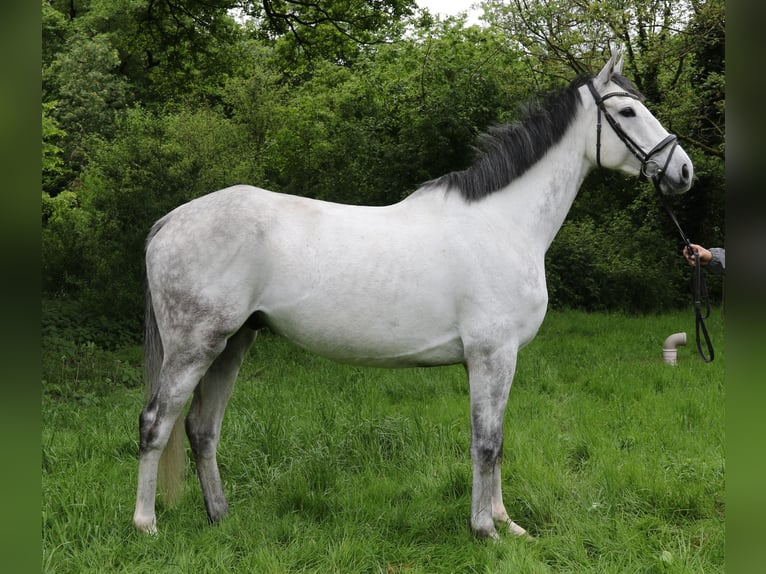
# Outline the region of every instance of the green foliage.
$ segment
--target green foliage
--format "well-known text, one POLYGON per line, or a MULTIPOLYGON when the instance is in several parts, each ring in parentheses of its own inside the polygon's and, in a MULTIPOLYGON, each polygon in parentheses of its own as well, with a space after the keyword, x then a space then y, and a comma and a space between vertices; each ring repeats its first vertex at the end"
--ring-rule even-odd
POLYGON ((320 3, 291 0, 271 0, 260 2, 246 2, 244 11, 258 22, 261 34, 274 39, 276 49, 281 59, 290 70, 291 75, 310 77, 316 64, 326 61, 345 66, 352 66, 364 47, 384 43, 400 37, 403 31, 400 22, 412 15, 415 4, 414 0, 326 0, 320 3))
POLYGON ((51 114, 51 110, 55 109, 56 102, 51 101, 43 104, 42 109, 41 127, 42 135, 42 144, 41 148, 42 154, 42 187, 43 191, 56 190, 57 180, 65 171, 64 166, 64 161, 62 157, 63 150, 60 146, 61 140, 68 134, 59 127, 59 123, 51 114))
MULTIPOLYGON (((222 97, 223 107, 227 116, 247 131, 249 139, 260 149, 275 130, 281 124, 281 119, 276 112, 290 96, 291 91, 290 86, 286 83, 278 61, 272 48, 256 41, 250 40, 242 44, 240 70, 226 81, 222 97)), ((253 156, 252 161, 261 164, 266 163, 253 156)))
POLYGON ((62 299, 45 299, 42 303, 42 374, 44 393, 61 400, 92 400, 96 397, 107 396, 114 391, 116 385, 139 387, 142 382, 142 360, 141 347, 136 345, 141 326, 137 321, 115 320, 104 315, 78 301, 62 299))
MULTIPOLYGON (((145 104, 161 103, 171 99, 182 99, 191 93, 217 98, 227 75, 237 65, 236 49, 243 32, 228 12, 237 2, 230 0, 211 0, 203 2, 190 2, 183 0, 168 0, 161 2, 150 0, 121 1, 105 0, 81 0, 77 2, 62 0, 43 1, 43 35, 45 40, 52 39, 52 45, 58 47, 62 36, 66 38, 99 38, 112 47, 120 64, 116 76, 129 83, 137 97, 145 104)), ((44 67, 50 63, 50 51, 44 50, 44 67)))
POLYGON ((43 84, 47 97, 55 99, 58 104, 49 110, 71 139, 67 146, 69 154, 86 154, 85 141, 89 136, 109 137, 114 134, 118 111, 126 106, 129 99, 129 85, 116 72, 120 62, 118 53, 105 35, 74 34, 67 38, 66 43, 43 73, 43 84))
POLYGON ((359 60, 355 71, 329 63, 317 67, 311 79, 296 87, 278 110, 282 123, 276 129, 265 153, 267 182, 275 189, 289 193, 351 203, 384 204, 398 201, 423 182, 451 170, 466 167, 473 158, 472 146, 478 133, 503 114, 504 104, 515 89, 508 82, 515 74, 513 53, 505 51, 502 39, 488 30, 465 29, 453 23, 445 23, 422 30, 417 42, 378 46, 359 60))
POLYGON ((81 208, 77 193, 69 191, 63 191, 53 198, 46 192, 42 192, 42 285, 44 293, 55 294, 75 292, 87 287, 87 281, 91 251, 91 233, 92 214, 81 208))
POLYGON ((140 315, 143 305, 143 249, 146 236, 152 224, 163 215, 180 204, 216 189, 243 182, 259 180, 254 147, 243 128, 212 110, 203 108, 158 114, 136 108, 126 114, 117 137, 101 146, 91 159, 91 164, 84 174, 80 194, 82 205, 92 216, 89 239, 95 247, 89 270, 91 303, 121 317, 140 315))
POLYGON ((656 229, 644 226, 636 227, 623 214, 617 213, 607 225, 597 225, 588 217, 565 223, 547 254, 547 277, 550 305, 555 308, 569 307, 588 310, 617 310, 625 312, 651 312, 676 308, 689 301, 679 272, 684 264, 673 247, 669 257, 656 256, 668 250, 668 244, 662 245, 663 239, 656 229), (674 275, 663 267, 675 261, 674 275), (643 247, 639 250, 635 249, 636 244, 643 247), (668 278, 674 279, 670 284, 668 278))

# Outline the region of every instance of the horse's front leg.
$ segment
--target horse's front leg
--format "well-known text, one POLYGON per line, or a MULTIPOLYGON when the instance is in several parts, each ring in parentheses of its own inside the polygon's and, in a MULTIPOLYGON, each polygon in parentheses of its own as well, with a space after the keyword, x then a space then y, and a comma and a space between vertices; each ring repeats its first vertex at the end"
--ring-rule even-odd
POLYGON ((512 533, 520 535, 526 532, 509 518, 502 499, 501 470, 503 443, 503 419, 515 370, 517 349, 506 347, 489 353, 483 352, 468 357, 467 362, 470 389, 472 438, 471 451, 473 470, 471 524, 475 532, 481 536, 497 538, 496 523, 506 524, 512 533))

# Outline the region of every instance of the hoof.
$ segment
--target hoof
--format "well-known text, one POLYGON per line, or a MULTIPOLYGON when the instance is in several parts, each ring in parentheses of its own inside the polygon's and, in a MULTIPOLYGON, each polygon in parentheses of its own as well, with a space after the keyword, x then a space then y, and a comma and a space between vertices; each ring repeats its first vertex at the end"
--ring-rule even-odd
POLYGON ((529 536, 526 530, 511 520, 508 520, 507 524, 509 529, 510 533, 515 536, 529 536))
POLYGON ((499 540, 499 536, 496 529, 492 523, 488 526, 482 527, 472 526, 473 531, 476 537, 483 539, 487 539, 495 541, 499 540))
POLYGON ((220 522, 230 514, 228 506, 225 502, 221 506, 214 509, 208 509, 207 514, 209 524, 216 524, 220 522))
POLYGON ((537 542, 536 538, 530 534, 523 528, 509 519, 507 523, 510 534, 523 540, 529 542, 537 542))
POLYGON ((145 518, 136 516, 133 521, 135 526, 137 530, 141 531, 153 536, 157 536, 158 532, 156 525, 156 517, 145 518))

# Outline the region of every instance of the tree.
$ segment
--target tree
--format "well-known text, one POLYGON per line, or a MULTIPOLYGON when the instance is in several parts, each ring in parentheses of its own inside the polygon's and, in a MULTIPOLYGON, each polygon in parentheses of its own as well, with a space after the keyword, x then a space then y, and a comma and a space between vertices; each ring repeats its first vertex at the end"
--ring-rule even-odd
POLYGON ((300 74, 312 69, 317 62, 328 61, 343 65, 349 65, 356 60, 361 47, 389 42, 400 37, 402 29, 398 24, 406 18, 414 14, 415 0, 325 0, 321 1, 291 0, 243 1, 242 11, 250 16, 263 38, 276 41, 280 53, 291 69, 300 74))
MULTIPOLYGON (((62 34, 66 37, 79 36, 86 38, 99 37, 116 52, 119 64, 117 73, 130 84, 137 98, 145 104, 181 99, 193 94, 217 97, 227 75, 236 63, 236 48, 244 32, 229 12, 237 5, 237 0, 139 0, 128 2, 114 2, 110 0, 43 0, 44 36, 60 43, 62 34)), ((44 67, 50 62, 44 57, 44 67)))
POLYGON ((371 47, 360 55, 353 69, 328 62, 317 66, 311 79, 292 89, 288 98, 278 107, 278 115, 282 120, 270 139, 266 151, 268 161, 265 167, 269 185, 278 190, 331 200, 353 203, 386 204, 399 200, 425 181, 453 170, 467 167, 474 157, 473 145, 478 133, 507 112, 509 99, 521 87, 508 81, 516 75, 514 53, 507 50, 502 37, 490 30, 463 27, 458 21, 432 23, 412 30, 413 41, 371 47))
POLYGON ((129 101, 128 86, 125 80, 116 72, 120 62, 117 52, 103 35, 88 37, 82 34, 74 34, 67 39, 62 49, 43 72, 44 100, 47 106, 47 111, 56 121, 66 135, 63 145, 69 170, 75 171, 83 164, 87 155, 87 140, 95 136, 108 138, 113 135, 119 110, 124 109, 129 101))
MULTIPOLYGON (((79 218, 72 224, 87 225, 87 242, 78 255, 83 259, 85 285, 70 284, 73 294, 108 313, 123 316, 139 316, 142 308, 143 246, 149 229, 156 220, 179 205, 209 192, 238 183, 261 180, 252 142, 243 128, 212 109, 184 110, 169 115, 137 108, 124 115, 117 136, 97 148, 84 172, 75 205, 88 219, 79 218)), ((68 232, 62 227, 59 236, 68 232)))
POLYGON ((42 111, 41 125, 42 133, 42 160, 41 164, 42 168, 42 189, 48 193, 59 188, 58 180, 64 173, 64 162, 62 158, 63 150, 60 146, 61 140, 66 136, 66 132, 59 127, 59 122, 51 115, 51 111, 55 108, 56 102, 49 102, 42 105, 42 111))

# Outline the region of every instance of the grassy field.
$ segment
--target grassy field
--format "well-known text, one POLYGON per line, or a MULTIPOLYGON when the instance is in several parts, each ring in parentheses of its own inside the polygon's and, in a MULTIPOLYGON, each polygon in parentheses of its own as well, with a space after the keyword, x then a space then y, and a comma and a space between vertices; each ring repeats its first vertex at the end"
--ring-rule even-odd
POLYGON ((724 329, 720 312, 714 312, 709 323, 717 354, 715 363, 705 364, 695 354, 691 311, 648 317, 550 312, 537 338, 522 352, 506 415, 504 492, 509 514, 535 537, 531 542, 502 535, 498 543, 474 538, 469 527, 471 467, 468 392, 463 367, 402 370, 363 369, 336 364, 303 352, 274 336, 260 335, 242 372, 224 423, 219 460, 232 515, 216 526, 209 526, 191 462, 182 503, 172 509, 158 506, 158 538, 136 533, 131 525, 137 469, 137 421, 144 395, 129 372, 138 366, 138 348, 90 358, 91 363, 119 360, 118 367, 100 365, 125 380, 108 382, 84 379, 87 365, 66 368, 61 380, 44 384, 42 446, 42 567, 44 572, 222 572, 539 573, 699 573, 724 572, 724 329), (690 345, 680 349, 678 367, 663 364, 660 345, 668 334, 686 330, 690 345))

